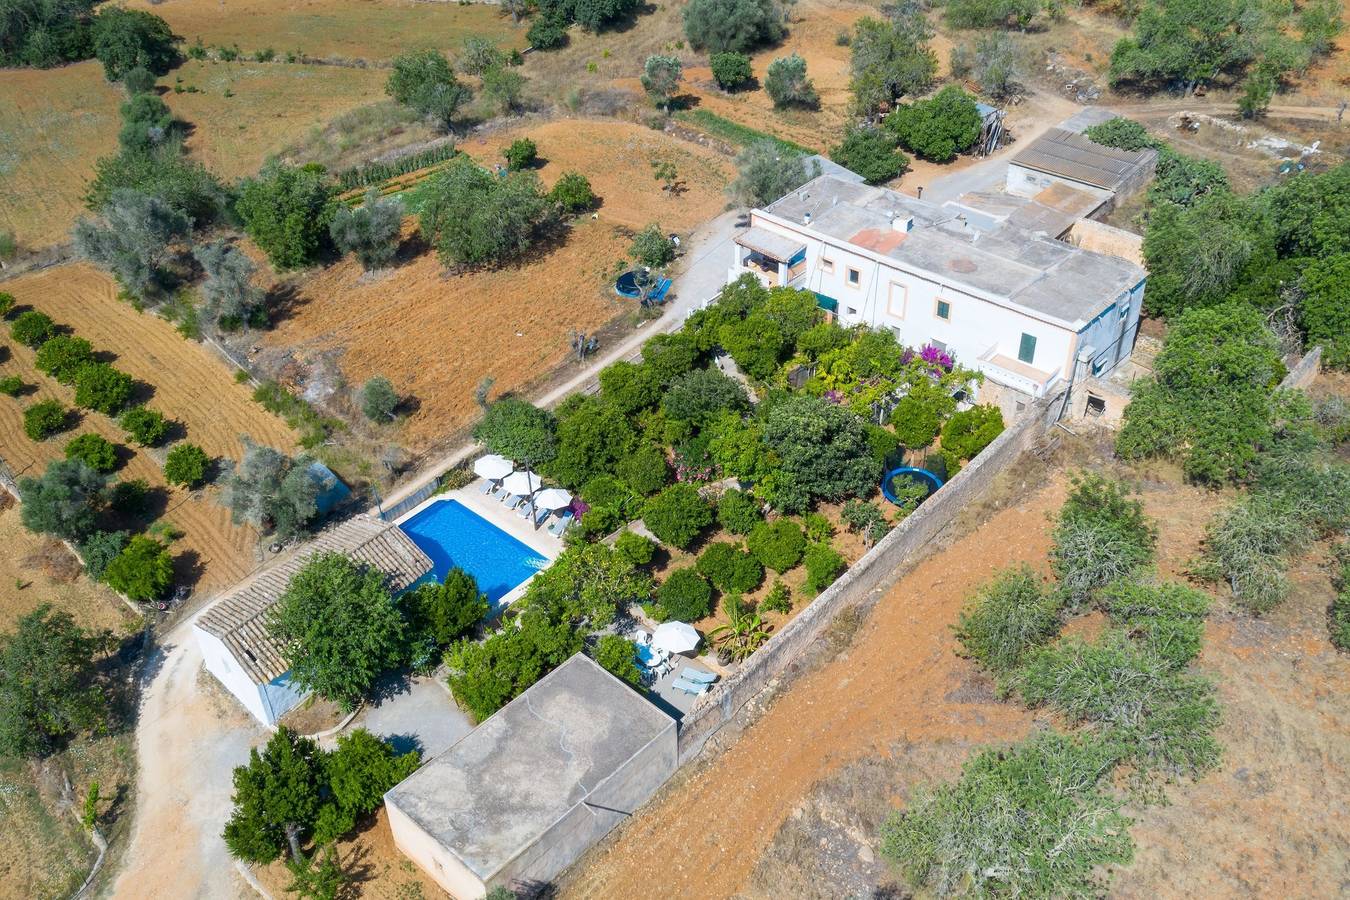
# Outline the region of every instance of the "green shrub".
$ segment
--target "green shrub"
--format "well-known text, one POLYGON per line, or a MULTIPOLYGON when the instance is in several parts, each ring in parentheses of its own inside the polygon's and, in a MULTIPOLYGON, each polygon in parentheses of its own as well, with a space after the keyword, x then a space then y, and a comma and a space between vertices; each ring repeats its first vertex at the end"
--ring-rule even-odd
POLYGON ((16 299, 11 293, 0 291, 0 318, 6 318, 16 305, 16 299))
POLYGON ((161 413, 143 406, 135 406, 122 413, 117 421, 133 442, 144 447, 155 446, 163 440, 169 429, 169 423, 161 413))
POLYGON ((972 459, 995 439, 1003 431, 1004 425, 1000 409, 989 405, 978 405, 953 414, 942 429, 942 454, 949 476, 954 476, 959 470, 962 463, 972 459))
POLYGON ((830 159, 861 176, 870 184, 879 184, 896 178, 908 168, 910 159, 896 148, 895 138, 883 129, 872 126, 850 126, 845 132, 842 142, 830 150, 830 159))
POLYGON ((1175 669, 1181 669, 1197 656, 1202 646, 1205 619, 1211 602, 1207 594, 1182 584, 1167 582, 1156 583, 1125 580, 1108 586, 1102 593, 1102 605, 1112 621, 1121 627, 1137 645, 1167 662, 1175 669))
POLYGON ((95 581, 101 581, 108 565, 121 553, 128 543, 129 535, 127 531, 96 531, 78 545, 79 552, 84 562, 86 574, 95 581))
POLYGON ((0 379, 0 393, 9 396, 17 396, 25 387, 24 383, 19 376, 7 376, 0 379))
POLYGON ((159 599, 166 595, 173 582, 173 571, 172 560, 165 547, 155 539, 142 535, 132 537, 126 547, 107 566, 103 574, 103 580, 113 589, 136 601, 149 601, 159 599))
POLYGON ((907 394, 898 401, 889 419, 901 444, 910 450, 919 450, 930 446, 936 438, 943 421, 956 410, 956 402, 949 394, 924 378, 912 386, 907 394))
POLYGON ((848 529, 862 536, 866 547, 870 548, 891 529, 884 513, 875 503, 855 499, 847 501, 841 511, 841 520, 848 529))
POLYGON ((643 522, 655 537, 665 543, 682 549, 688 547, 701 532, 712 520, 712 512, 708 504, 693 485, 679 482, 664 489, 646 503, 643 512, 643 522))
POLYGON ((548 193, 548 198, 569 213, 578 213, 591 209, 596 203, 598 199, 594 193, 591 185, 585 176, 575 172, 565 172, 558 179, 548 193))
POLYGON ((133 518, 143 514, 148 510, 150 495, 150 486, 143 478, 116 482, 108 491, 106 501, 108 509, 118 515, 133 518))
POLYGON ((433 648, 445 648, 458 640, 472 635, 490 612, 491 606, 485 594, 480 591, 475 579, 462 569, 455 567, 450 569, 441 583, 424 585, 399 598, 414 641, 421 640, 433 648))
POLYGON ((792 607, 791 594, 788 585, 781 581, 776 580, 762 601, 758 604, 758 609, 768 612, 775 612, 786 614, 790 612, 792 607))
POLYGON ((1221 511, 1208 528, 1204 543, 1204 554, 1198 574, 1227 584, 1237 604, 1249 613, 1260 615, 1270 611, 1283 602, 1289 590, 1284 561, 1285 554, 1306 545, 1314 536, 1308 524, 1287 505, 1274 503, 1268 497, 1257 495, 1243 498, 1221 511))
POLYGON ((241 181, 236 209, 246 231, 268 258, 272 266, 279 271, 302 268, 315 261, 329 244, 331 222, 336 210, 336 187, 329 182, 323 168, 317 164, 298 167, 269 162, 256 177, 241 181))
POLYGON ((626 518, 636 516, 640 509, 640 499, 628 485, 609 475, 601 475, 587 481, 580 490, 581 499, 591 507, 603 506, 611 508, 619 515, 626 518))
POLYGON ((654 557, 657 546, 655 542, 644 536, 631 531, 624 531, 618 537, 614 545, 616 552, 635 565, 641 566, 649 564, 654 557))
POLYGON ((612 506, 602 505, 592 505, 582 516, 580 520, 580 526, 585 537, 592 540, 598 540, 611 534, 625 523, 625 517, 612 506))
POLYGON ((634 644, 628 639, 616 634, 607 634, 600 637, 596 643, 594 651, 594 658, 603 668, 621 680, 635 686, 641 686, 642 677, 636 663, 636 649, 634 644))
POLYGON ((82 408, 94 410, 110 416, 116 415, 128 405, 134 392, 134 382, 130 376, 105 363, 90 363, 82 367, 75 376, 75 404, 82 408))
POLYGON ((516 171, 531 167, 535 164, 537 157, 537 144, 529 138, 517 138, 504 150, 504 156, 509 170, 516 171))
POLYGON ((531 47, 538 50, 556 49, 566 44, 568 39, 566 28, 566 24, 553 15, 541 14, 534 18, 526 34, 526 38, 531 47))
POLYGON ((835 533, 834 525, 826 516, 817 512, 807 512, 802 517, 802 524, 809 542, 816 543, 828 542, 835 533))
POLYGON ((692 566, 671 571, 666 579, 656 590, 656 600, 663 619, 692 622, 707 617, 712 612, 712 587, 692 566))
POLYGON ((696 570, 725 594, 742 594, 755 590, 763 579, 764 569, 758 560, 735 544, 724 542, 715 542, 706 547, 697 559, 696 570))
POLYGON ((956 637, 965 654, 996 675, 1003 675, 1018 667, 1029 651, 1050 641, 1060 630, 1060 602, 1028 566, 1003 571, 980 590, 962 612, 955 628, 956 637))
POLYGON ((1076 610, 1088 601, 1096 590, 1113 581, 1128 576, 1152 561, 1157 535, 1157 529, 1144 518, 1141 502, 1128 498, 1124 485, 1095 474, 1074 476, 1073 488, 1060 513, 1058 524, 1053 534, 1052 564, 1070 608, 1076 610))
POLYGON ((118 467, 118 457, 116 447, 100 435, 93 433, 84 433, 70 440, 65 447, 65 458, 69 460, 79 460, 98 472, 107 474, 118 467))
POLYGON ((1350 651, 1350 544, 1343 542, 1337 546, 1333 554, 1333 583, 1337 591, 1329 611, 1330 639, 1335 646, 1344 651, 1350 651))
POLYGON ((940 896, 1007 897, 1096 896, 1103 892, 1099 874, 1109 866, 1127 864, 1133 857, 1130 820, 1120 812, 1121 803, 1100 776, 1114 763, 1112 750, 1090 736, 1066 736, 1047 729, 1018 746, 985 749, 963 765, 961 778, 954 783, 917 791, 903 812, 893 813, 882 827, 882 855, 899 866, 912 887, 940 896))
POLYGON ((748 551, 765 566, 779 573, 785 572, 797 565, 802 558, 807 543, 805 533, 795 521, 788 519, 779 519, 772 522, 762 522, 752 528, 747 538, 748 551))
POLYGON ((886 126, 902 144, 923 158, 938 162, 946 162, 972 147, 980 135, 982 122, 975 100, 956 85, 948 85, 930 99, 900 106, 885 120, 886 126))
POLYGON ((38 370, 64 384, 73 384, 78 371, 84 366, 95 361, 92 345, 85 339, 64 335, 56 335, 41 345, 36 354, 34 364, 38 370))
POLYGON ((650 445, 644 445, 620 460, 616 467, 616 474, 623 482, 639 494, 650 495, 662 489, 669 481, 669 470, 663 448, 650 445))
POLYGON ((719 524, 732 534, 747 535, 759 524, 763 522, 762 503, 747 492, 732 489, 725 492, 720 498, 717 505, 717 516, 719 524))
POLYGON ((810 594, 817 594, 833 583, 846 567, 843 557, 827 544, 817 543, 809 546, 804 555, 806 574, 804 589, 810 594))
POLYGON ((28 310, 18 315, 14 320, 11 326, 10 333, 13 339, 26 346, 36 349, 56 335, 55 323, 44 313, 32 310, 28 310))
POLYGON ((1031 652, 1022 668, 1008 680, 1029 707, 1051 706, 1073 723, 1091 725, 1139 774, 1158 772, 1169 778, 1184 775, 1196 777, 1217 766, 1221 749, 1212 735, 1221 715, 1212 684, 1201 678, 1176 672, 1170 661, 1137 647, 1121 632, 1112 628, 1092 644, 1073 637, 1031 652))
POLYGON ((364 416, 370 421, 385 422, 393 420, 399 404, 399 396, 388 379, 381 376, 374 376, 364 383, 361 390, 361 408, 364 416))
POLYGON ((71 427, 68 411, 59 401, 47 400, 35 403, 24 411, 23 417, 25 434, 34 441, 42 441, 71 427))
POLYGON ((733 91, 745 85, 752 80, 753 74, 750 58, 743 53, 733 52, 720 52, 711 55, 710 60, 712 75, 718 86, 724 90, 733 91))
POLYGON ((199 446, 189 443, 178 443, 168 452, 164 467, 164 477, 169 483, 194 488, 204 483, 210 463, 210 458, 199 446))

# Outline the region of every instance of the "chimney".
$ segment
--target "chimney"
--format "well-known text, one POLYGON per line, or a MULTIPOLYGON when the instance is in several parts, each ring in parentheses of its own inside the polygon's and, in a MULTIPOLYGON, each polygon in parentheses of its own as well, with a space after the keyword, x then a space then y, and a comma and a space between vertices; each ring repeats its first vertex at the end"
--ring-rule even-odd
POLYGON ((802 222, 803 226, 810 226, 812 222, 812 215, 809 211, 803 213, 802 222))

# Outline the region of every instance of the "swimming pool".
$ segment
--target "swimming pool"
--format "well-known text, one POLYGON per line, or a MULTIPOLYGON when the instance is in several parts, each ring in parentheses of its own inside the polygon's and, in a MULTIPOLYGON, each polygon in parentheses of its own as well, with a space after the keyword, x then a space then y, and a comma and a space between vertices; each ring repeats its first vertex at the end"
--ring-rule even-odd
POLYGON ((495 606, 499 600, 547 565, 548 561, 534 550, 481 517, 456 500, 447 499, 434 502, 398 526, 429 556, 434 565, 433 575, 438 582, 443 580, 450 569, 457 566, 473 576, 479 588, 495 606))

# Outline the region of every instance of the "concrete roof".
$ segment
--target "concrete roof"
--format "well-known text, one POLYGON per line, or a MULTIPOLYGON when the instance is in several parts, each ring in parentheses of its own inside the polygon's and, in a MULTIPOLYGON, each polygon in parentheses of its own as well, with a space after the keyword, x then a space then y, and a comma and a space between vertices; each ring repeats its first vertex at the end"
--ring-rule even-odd
POLYGON ((974 191, 962 195, 943 207, 978 214, 990 229, 995 223, 1006 222, 1029 233, 1040 232, 1050 237, 1058 238, 1078 221, 1088 215, 1110 199, 1110 192, 1089 188, 1075 188, 1061 182, 1057 182, 1031 198, 1007 193, 1003 191, 974 191))
POLYGON ((1060 128, 1051 128, 1013 156, 1011 164, 1080 182, 1111 191, 1118 191, 1138 169, 1146 165, 1157 154, 1154 150, 1127 151, 1100 145, 1075 132, 1060 128))
POLYGON ((490 879, 626 763, 676 724, 673 719, 583 654, 577 654, 525 691, 469 734, 388 792, 384 798, 419 825, 483 881, 490 879))
POLYGON ((734 237, 735 243, 780 262, 789 262, 799 253, 805 250, 805 244, 764 228, 752 227, 734 237))
MULTIPOLYGON (((793 227, 879 254, 922 277, 969 288, 1002 299, 1075 328, 1088 321, 1147 275, 1143 269, 1122 259, 1077 248, 1048 236, 1040 236, 992 213, 977 220, 949 207, 940 207, 882 188, 844 182, 825 174, 769 205, 765 211, 790 222, 793 227), (892 224, 895 218, 913 219, 913 227, 907 231, 892 224), (805 214, 811 213, 810 225, 802 224, 805 214)), ((1044 206, 1047 218, 1056 218, 1054 209, 1044 206)), ((1015 204, 1004 209, 1011 216, 1015 204)))
POLYGON ((285 560, 243 583, 214 604, 198 619, 197 626, 218 638, 227 646, 241 667, 256 684, 266 684, 288 671, 283 647, 270 636, 267 627, 267 614, 285 591, 291 580, 311 557, 318 553, 337 552, 387 574, 391 591, 403 591, 433 569, 433 562, 397 525, 363 514, 353 517, 321 533, 285 560))

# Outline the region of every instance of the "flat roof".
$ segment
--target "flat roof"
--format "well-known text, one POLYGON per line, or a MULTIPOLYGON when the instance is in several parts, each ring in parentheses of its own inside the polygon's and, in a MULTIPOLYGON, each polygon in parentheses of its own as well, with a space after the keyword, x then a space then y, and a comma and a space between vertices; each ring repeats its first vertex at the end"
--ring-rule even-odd
MULTIPOLYGON (((1001 298, 1077 329, 1146 277, 1144 269, 1123 259, 1078 248, 1055 239, 1053 235, 1041 236, 995 214, 980 221, 949 207, 939 207, 887 189, 851 183, 823 175, 768 205, 765 211, 786 221, 793 230, 823 236, 892 259, 902 268, 933 281, 968 287, 974 291, 1001 298), (802 224, 809 212, 810 224, 802 224)), ((1056 210, 1045 206, 1046 219, 1057 219, 1056 210)), ((998 212, 1014 213, 1016 205, 1011 204, 998 212)))
POLYGON ((1128 151, 1104 146, 1096 143, 1076 132, 1057 127, 1049 129, 1012 157, 1011 164, 1021 166, 1112 191, 1118 191, 1138 169, 1146 165, 1157 153, 1152 150, 1128 151))
POLYGON ((522 693, 470 733, 388 792, 385 798, 449 851, 484 882, 493 877, 634 756, 675 726, 674 719, 584 655, 577 654, 522 693))
POLYGON ((799 253, 805 251, 805 244, 764 228, 753 227, 735 236, 734 241, 741 246, 780 262, 789 262, 799 253))

